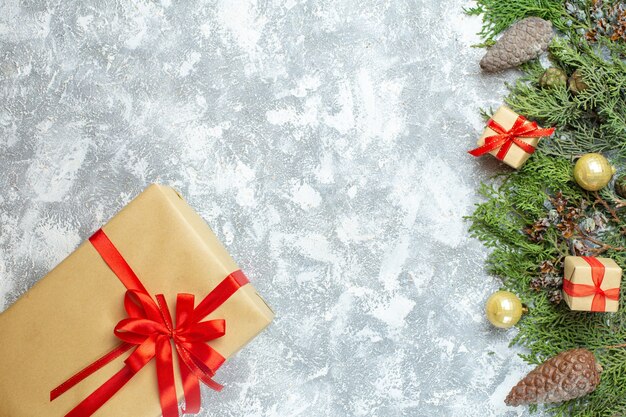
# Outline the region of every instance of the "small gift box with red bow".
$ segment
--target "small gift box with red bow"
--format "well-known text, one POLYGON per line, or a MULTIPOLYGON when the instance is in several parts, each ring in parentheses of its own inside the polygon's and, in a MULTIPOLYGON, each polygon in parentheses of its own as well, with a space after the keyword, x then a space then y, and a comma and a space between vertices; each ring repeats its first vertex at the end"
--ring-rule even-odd
POLYGON ((535 151, 540 138, 542 137, 549 136, 554 132, 553 128, 545 129, 539 128, 535 122, 531 122, 527 120, 507 107, 502 105, 488 122, 487 127, 478 141, 479 147, 470 151, 470 154, 477 157, 489 153, 493 155, 498 159, 516 169, 520 168, 535 151))
POLYGON ((0 417, 121 417, 176 417, 180 416, 179 400, 184 402, 184 414, 198 414, 201 408, 201 383, 217 391, 222 387, 212 378, 222 363, 243 347, 271 322, 274 315, 207 225, 172 188, 155 185, 149 187, 0 316, 0 417))
POLYGON ((598 312, 617 312, 619 305, 619 296, 622 272, 621 268, 612 259, 604 258, 569 256, 565 258, 564 266, 565 274, 563 282, 563 297, 571 310, 598 312))

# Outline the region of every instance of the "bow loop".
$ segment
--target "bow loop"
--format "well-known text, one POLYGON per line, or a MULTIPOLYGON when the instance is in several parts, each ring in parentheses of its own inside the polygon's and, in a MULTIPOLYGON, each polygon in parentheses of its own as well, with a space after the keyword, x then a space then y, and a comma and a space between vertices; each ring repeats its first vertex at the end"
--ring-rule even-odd
POLYGON ((125 292, 124 302, 124 306, 127 313, 130 318, 145 318, 153 321, 160 322, 161 320, 161 314, 158 307, 152 298, 146 293, 135 290, 129 290, 125 292))
POLYGON ((116 326, 114 330, 114 334, 123 341, 137 345, 142 344, 150 335, 169 335, 170 333, 167 327, 160 323, 146 319, 132 319, 130 318, 121 320, 116 326))
POLYGON ((194 296, 190 294, 178 294, 176 310, 176 326, 174 326, 165 297, 161 294, 157 294, 154 301, 149 295, 132 290, 127 290, 125 298, 125 306, 129 317, 122 320, 115 326, 114 333, 121 341, 137 346, 125 361, 126 365, 134 375, 156 357, 157 374, 161 405, 164 417, 179 417, 174 379, 172 351, 172 342, 178 354, 188 411, 193 410, 199 411, 199 380, 218 391, 222 387, 211 379, 219 367, 224 362, 224 358, 205 343, 225 335, 226 329, 225 320, 219 319, 197 322, 192 320, 194 312, 194 296))
POLYGON ((197 414, 200 410, 201 401, 199 381, 214 389, 220 391, 222 387, 211 378, 226 359, 210 346, 206 342, 225 336, 226 324, 224 319, 201 321, 227 300, 240 288, 249 282, 239 269, 228 275, 194 309, 194 295, 182 293, 177 295, 176 320, 174 325, 165 297, 158 293, 153 300, 139 279, 103 231, 99 230, 89 240, 106 263, 127 288, 124 299, 124 306, 128 316, 120 321, 114 328, 114 333, 123 343, 52 390, 49 397, 52 401, 124 353, 134 348, 132 352, 124 361, 125 367, 113 376, 69 412, 65 417, 88 417, 92 415, 152 360, 156 358, 157 380, 163 417, 179 417, 178 402, 174 378, 173 344, 177 353, 186 405, 185 413, 197 414))
POLYGON ((141 343, 125 361, 125 364, 135 373, 139 372, 142 368, 154 358, 156 353, 156 344, 160 337, 158 334, 152 334, 141 343))
POLYGON ((225 320, 221 319, 217 319, 198 323, 193 326, 178 333, 176 336, 180 341, 196 343, 199 342, 204 342, 219 338, 225 335, 226 329, 225 320))
POLYGON ((507 130, 494 119, 490 119, 486 125, 497 134, 486 137, 483 145, 468 152, 477 157, 493 151, 500 148, 495 157, 503 161, 513 143, 525 152, 531 154, 535 152, 536 148, 528 143, 519 138, 537 138, 552 135, 555 129, 551 128, 545 129, 539 128, 536 122, 530 122, 520 114, 517 118, 511 128, 507 130))
POLYGON ((195 298, 193 294, 180 293, 177 297, 176 312, 176 325, 178 329, 185 329, 188 323, 192 316, 195 302, 195 298))
POLYGON ((206 342, 225 336, 226 328, 225 320, 221 319, 210 320, 197 323, 189 320, 193 313, 193 296, 189 294, 179 294, 177 300, 183 304, 177 306, 177 320, 183 324, 182 328, 174 327, 171 318, 166 300, 161 293, 156 296, 157 304, 148 296, 129 290, 126 295, 127 304, 134 306, 127 309, 132 316, 122 320, 115 326, 114 333, 120 340, 139 346, 128 359, 135 365, 145 366, 155 355, 157 341, 162 345, 161 337, 172 341, 176 347, 187 350, 209 369, 215 369, 212 353, 207 353, 206 342), (193 352, 203 352, 198 355, 193 355, 193 352))
POLYGON ((149 295, 128 290, 125 299, 126 309, 130 317, 120 321, 114 329, 115 335, 123 341, 138 346, 124 362, 135 374, 154 358, 156 358, 158 383, 159 387, 161 406, 164 417, 178 417, 178 411, 176 391, 174 380, 172 350, 171 342, 173 343, 179 356, 185 394, 191 409, 199 409, 198 401, 199 381, 202 381, 214 389, 222 388, 211 379, 225 359, 205 342, 224 336, 226 330, 225 319, 210 320, 198 323, 191 320, 194 312, 194 296, 190 294, 178 294, 177 299, 176 314, 177 322, 175 328, 164 294, 156 294, 156 303, 149 295))

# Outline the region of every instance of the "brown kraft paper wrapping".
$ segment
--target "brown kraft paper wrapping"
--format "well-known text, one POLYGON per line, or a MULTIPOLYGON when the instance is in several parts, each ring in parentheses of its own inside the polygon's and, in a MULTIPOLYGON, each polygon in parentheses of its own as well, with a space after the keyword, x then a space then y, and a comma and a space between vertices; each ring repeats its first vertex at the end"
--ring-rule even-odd
MULTIPOLYGON (((518 169, 527 161, 531 154, 527 153, 515 144, 513 144, 502 161, 513 168, 518 169)), ((505 129, 508 130, 513 126, 519 115, 506 106, 502 105, 491 118, 505 129)), ((478 146, 484 145, 486 137, 498 134, 490 128, 487 127, 477 142, 478 146)), ((520 137, 519 139, 529 144, 535 148, 538 144, 540 138, 530 138, 520 137)), ((488 153, 495 157, 500 149, 500 147, 488 153)))
MULTIPOLYGON (((566 256, 564 263, 564 276, 573 283, 594 286, 592 275, 592 268, 582 257, 574 256, 566 256)), ((604 291, 615 288, 620 288, 621 284, 622 270, 616 262, 609 258, 595 258, 605 266, 604 278, 600 287, 604 291)), ((562 291, 564 300, 571 310, 580 311, 591 311, 594 295, 582 297, 573 297, 562 291)), ((605 302, 605 312, 617 312, 619 307, 619 300, 612 300, 606 297, 605 302)))
MULTIPOLYGON (((106 366, 54 401, 49 401, 49 391, 121 343, 113 334, 114 325, 127 316, 122 305, 126 289, 89 242, 85 242, 0 316, 0 417, 62 417, 121 368, 127 353, 106 366)), ((195 294, 197 305, 223 278, 239 268, 207 225, 172 188, 153 184, 115 216, 103 229, 152 295, 163 293, 173 311, 178 292, 195 294)), ((206 319, 222 318, 226 320, 226 335, 208 343, 226 358, 230 357, 270 324, 274 314, 249 283, 240 289, 206 319)), ((156 417, 161 415, 155 365, 153 360, 135 375, 133 379, 95 413, 95 417, 156 417)), ((174 354, 178 400, 183 398, 178 367, 174 354)))

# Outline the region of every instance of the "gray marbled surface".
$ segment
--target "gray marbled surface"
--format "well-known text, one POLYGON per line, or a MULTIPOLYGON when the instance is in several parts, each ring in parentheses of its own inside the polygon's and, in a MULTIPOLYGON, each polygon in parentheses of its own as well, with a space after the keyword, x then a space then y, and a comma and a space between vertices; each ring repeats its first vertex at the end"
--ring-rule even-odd
POLYGON ((528 368, 507 345, 515 331, 496 331, 484 320, 483 302, 499 284, 482 269, 486 250, 469 236, 463 217, 472 211, 477 185, 502 167, 487 158, 476 161, 466 154, 482 128, 478 107, 499 105, 505 92, 504 81, 514 79, 516 72, 486 76, 477 67, 483 51, 472 48, 481 22, 463 15, 464 1, 295 0, 193 1, 32 1, 0 0, 0 310, 6 308, 150 182, 169 183, 180 190, 213 228, 277 313, 276 323, 221 369, 218 379, 227 386, 219 395, 204 389, 204 416, 524 416, 525 409, 507 409, 502 402, 507 391, 528 368))

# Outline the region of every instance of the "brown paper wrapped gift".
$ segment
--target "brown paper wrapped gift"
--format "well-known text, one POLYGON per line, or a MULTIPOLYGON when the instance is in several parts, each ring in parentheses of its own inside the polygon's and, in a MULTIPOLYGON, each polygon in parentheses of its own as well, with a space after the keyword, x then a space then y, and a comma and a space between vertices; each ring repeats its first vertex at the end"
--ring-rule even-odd
POLYGON ((564 262, 564 272, 563 295, 564 299, 571 310, 601 312, 617 312, 619 305, 619 294, 622 272, 621 268, 611 258, 601 258, 574 256, 567 256, 564 262))
POLYGON ((504 105, 498 109, 489 122, 490 125, 494 122, 501 127, 503 131, 496 131, 496 126, 487 126, 477 143, 480 148, 470 151, 473 156, 480 156, 487 151, 482 152, 481 149, 489 139, 503 133, 511 133, 515 141, 507 145, 500 146, 488 152, 508 165, 516 169, 520 168, 528 159, 538 144, 540 137, 551 135, 555 129, 541 129, 533 122, 528 121, 504 105), (518 130, 533 130, 519 135, 514 134, 518 130), (519 128, 515 125, 519 119, 519 128), (527 148, 528 149, 522 149, 521 145, 527 148))
MULTIPOLYGON (((113 327, 127 315, 122 304, 126 290, 88 240, 0 316, 0 417, 62 417, 121 368, 127 355, 122 355, 54 401, 50 402, 50 391, 58 385, 118 345, 120 341, 113 335, 113 327)), ((171 309, 175 306, 177 293, 193 293, 198 303, 225 277, 239 268, 206 224, 172 188, 154 185, 148 188, 102 228, 151 294, 163 293, 171 309)), ((226 322, 226 336, 210 341, 209 345, 226 358, 232 356, 267 326, 273 318, 273 313, 251 285, 247 283, 206 319, 223 318, 226 322)), ((154 361, 138 372, 124 387, 93 415, 99 417, 158 417, 161 413, 154 361)), ((183 397, 178 366, 174 366, 178 398, 183 397)))

